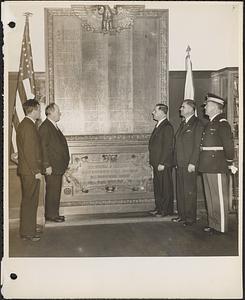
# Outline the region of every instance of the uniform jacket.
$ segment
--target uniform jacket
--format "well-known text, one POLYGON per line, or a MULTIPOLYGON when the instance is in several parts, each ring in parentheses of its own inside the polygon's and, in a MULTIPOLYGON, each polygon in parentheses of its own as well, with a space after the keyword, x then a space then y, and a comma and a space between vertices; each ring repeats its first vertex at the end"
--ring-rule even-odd
POLYGON ((202 135, 204 128, 202 121, 193 115, 187 123, 183 122, 180 125, 176 133, 175 138, 175 142, 174 161, 175 165, 181 167, 185 167, 189 165, 187 164, 192 164, 196 166, 198 165, 199 160, 200 146, 202 135))
POLYGON ((48 167, 52 166, 52 174, 64 174, 64 173, 68 166, 70 158, 69 155, 69 151, 68 147, 67 142, 62 132, 55 127, 50 120, 46 119, 39 128, 39 133, 40 133, 42 149, 43 157, 43 165, 44 171, 48 167))
POLYGON ((18 166, 17 171, 19 175, 34 175, 41 172, 42 165, 41 162, 42 157, 41 156, 41 148, 40 139, 37 128, 34 123, 30 119, 25 117, 19 125, 17 129, 16 137, 18 152, 18 166))
POLYGON ((173 164, 173 150, 174 132, 173 127, 170 122, 166 119, 158 126, 158 127, 154 129, 151 135, 149 142, 149 163, 155 168, 160 164, 162 164, 168 167, 172 166, 173 164))
POLYGON ((206 173, 226 173, 228 170, 228 165, 232 164, 234 156, 234 145, 233 138, 230 126, 228 122, 225 118, 223 114, 219 114, 211 121, 207 123, 203 132, 201 143, 201 147, 223 147, 223 150, 201 150, 200 154, 200 158, 199 171, 206 173))

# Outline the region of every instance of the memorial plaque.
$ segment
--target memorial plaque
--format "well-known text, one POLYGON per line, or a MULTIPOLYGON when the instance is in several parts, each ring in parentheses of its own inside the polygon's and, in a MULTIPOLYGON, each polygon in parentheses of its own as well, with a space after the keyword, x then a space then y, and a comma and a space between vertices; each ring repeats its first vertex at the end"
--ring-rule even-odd
POLYGON ((46 9, 48 33, 47 37, 48 75, 49 90, 48 94, 49 102, 56 102, 60 107, 63 115, 60 124, 65 135, 73 135, 137 133, 152 132, 152 119, 151 112, 155 104, 160 102, 168 103, 168 10, 146 10, 141 6, 118 6, 117 11, 111 17, 111 21, 103 19, 96 5, 87 6, 73 6, 69 9, 46 9))

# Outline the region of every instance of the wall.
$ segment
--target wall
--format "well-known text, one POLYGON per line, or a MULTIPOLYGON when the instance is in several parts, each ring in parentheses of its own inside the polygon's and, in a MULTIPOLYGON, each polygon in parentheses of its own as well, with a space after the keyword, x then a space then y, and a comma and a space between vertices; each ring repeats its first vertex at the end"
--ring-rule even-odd
MULTIPOLYGON (((189 43, 192 49, 191 54, 194 70, 217 70, 226 67, 239 65, 239 50, 242 54, 242 24, 241 20, 242 10, 242 2, 187 2, 181 1, 171 2, 157 1, 147 2, 137 1, 137 5, 143 4, 148 8, 157 8, 169 9, 169 70, 185 70, 185 61, 186 49, 189 43)), ((9 71, 17 71, 19 66, 20 48, 23 33, 25 17, 22 14, 27 11, 34 13, 30 20, 30 33, 32 44, 34 64, 35 71, 41 72, 45 71, 45 56, 44 11, 44 7, 70 7, 71 4, 79 4, 83 3, 88 4, 89 2, 72 1, 68 2, 64 1, 60 2, 45 1, 37 2, 25 2, 20 1, 4 3, 4 12, 5 36, 5 55, 9 58, 4 61, 9 71), (16 26, 13 30, 7 26, 10 21, 16 21, 16 26)), ((99 2, 93 1, 93 5, 99 2)), ((125 2, 117 2, 118 3, 125 4, 125 2)), ((116 2, 111 2, 112 6, 116 2)))

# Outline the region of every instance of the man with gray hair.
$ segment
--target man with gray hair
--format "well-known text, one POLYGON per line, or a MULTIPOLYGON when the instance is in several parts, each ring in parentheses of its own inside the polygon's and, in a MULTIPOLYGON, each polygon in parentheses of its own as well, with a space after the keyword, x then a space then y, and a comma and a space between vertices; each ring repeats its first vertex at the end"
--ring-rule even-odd
POLYGON ((55 222, 64 222, 66 217, 59 215, 60 200, 62 184, 62 177, 66 170, 68 166, 70 157, 67 143, 66 139, 62 133, 59 129, 56 123, 60 120, 61 113, 59 108, 57 104, 51 103, 45 108, 45 113, 47 117, 45 121, 40 125, 39 131, 41 139, 41 143, 43 156, 43 166, 45 173, 46 188, 45 203, 45 217, 46 221, 55 222))

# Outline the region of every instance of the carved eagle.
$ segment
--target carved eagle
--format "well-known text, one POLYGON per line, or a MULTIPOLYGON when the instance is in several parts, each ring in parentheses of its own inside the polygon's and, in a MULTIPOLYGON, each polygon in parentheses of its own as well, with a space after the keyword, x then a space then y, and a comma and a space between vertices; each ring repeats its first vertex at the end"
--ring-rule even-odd
POLYGON ((115 5, 113 8, 108 5, 72 5, 71 8, 74 14, 80 18, 82 27, 89 31, 96 32, 105 32, 103 33, 112 32, 120 32, 121 30, 130 28, 133 24, 134 16, 135 16, 134 12, 137 10, 138 11, 144 8, 144 6, 129 6, 123 5, 125 6, 115 5))

